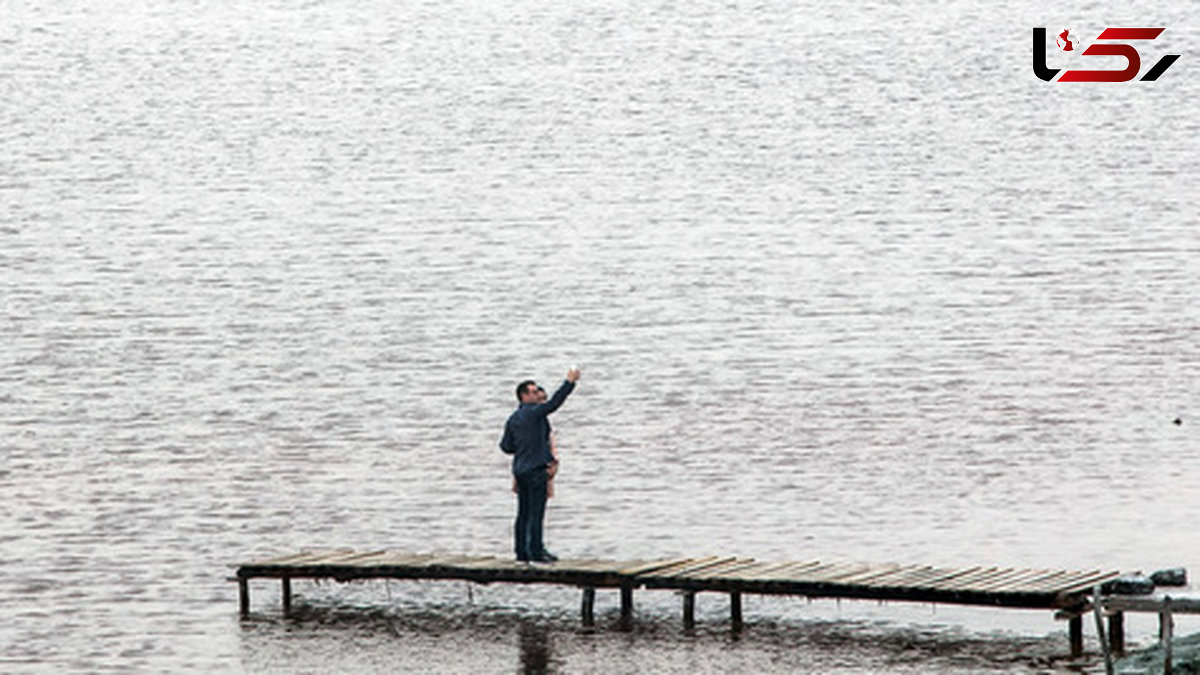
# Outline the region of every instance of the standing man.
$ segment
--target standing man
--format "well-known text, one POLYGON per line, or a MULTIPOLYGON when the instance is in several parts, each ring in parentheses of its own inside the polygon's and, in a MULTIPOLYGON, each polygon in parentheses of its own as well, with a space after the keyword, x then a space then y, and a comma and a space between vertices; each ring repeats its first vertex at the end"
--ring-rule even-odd
POLYGON ((581 375, 579 368, 572 368, 567 373, 565 380, 548 401, 539 404, 537 383, 531 380, 522 381, 515 390, 520 405, 508 418, 500 445, 502 451, 513 456, 513 473, 517 482, 518 508, 514 531, 516 560, 526 562, 553 562, 558 558, 546 550, 543 540, 543 528, 549 476, 554 459, 551 452, 548 416, 560 407, 574 388, 581 375))

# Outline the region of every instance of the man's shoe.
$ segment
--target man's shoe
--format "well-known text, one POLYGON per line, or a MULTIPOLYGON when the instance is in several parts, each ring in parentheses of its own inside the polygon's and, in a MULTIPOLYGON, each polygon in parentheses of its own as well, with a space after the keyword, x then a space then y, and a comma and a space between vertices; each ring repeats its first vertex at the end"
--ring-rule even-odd
POLYGON ((558 561, 560 559, 558 557, 548 552, 544 552, 539 555, 533 557, 532 560, 536 562, 550 563, 558 561))

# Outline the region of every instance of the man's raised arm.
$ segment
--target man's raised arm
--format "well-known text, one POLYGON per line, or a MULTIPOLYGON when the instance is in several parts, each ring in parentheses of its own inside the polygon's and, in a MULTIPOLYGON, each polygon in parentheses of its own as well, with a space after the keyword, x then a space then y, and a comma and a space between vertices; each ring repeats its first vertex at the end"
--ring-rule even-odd
POLYGON ((565 380, 555 392, 549 400, 535 408, 534 413, 540 416, 546 416, 557 410, 565 401, 574 388, 576 383, 581 378, 581 371, 577 368, 571 368, 567 373, 565 380))

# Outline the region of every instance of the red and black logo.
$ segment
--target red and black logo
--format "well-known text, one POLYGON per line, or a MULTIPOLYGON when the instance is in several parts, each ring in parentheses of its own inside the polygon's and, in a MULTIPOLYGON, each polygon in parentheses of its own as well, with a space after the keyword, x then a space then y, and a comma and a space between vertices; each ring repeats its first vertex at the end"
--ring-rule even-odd
MULTIPOLYGON (((1048 68, 1046 64, 1046 27, 1034 27, 1033 32, 1033 69, 1036 76, 1045 81, 1070 82, 1125 82, 1135 79, 1141 70, 1141 58, 1139 52, 1125 41, 1149 41, 1157 38, 1166 28, 1143 28, 1113 27, 1105 28, 1095 40, 1104 42, 1093 43, 1080 51, 1080 42, 1068 28, 1056 34, 1056 46, 1063 52, 1078 53, 1082 56, 1121 56, 1127 61, 1124 70, 1067 70, 1055 80, 1061 69, 1048 68)), ((1168 54, 1161 58, 1141 77, 1139 81, 1155 81, 1179 58, 1179 54, 1168 54)))

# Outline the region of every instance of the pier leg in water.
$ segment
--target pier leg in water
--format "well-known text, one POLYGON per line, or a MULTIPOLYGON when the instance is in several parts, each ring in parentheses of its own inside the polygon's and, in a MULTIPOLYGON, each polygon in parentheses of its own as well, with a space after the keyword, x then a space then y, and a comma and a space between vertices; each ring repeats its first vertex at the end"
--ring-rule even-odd
POLYGON ((1163 671, 1165 675, 1173 675, 1174 671, 1173 666, 1173 647, 1172 649, 1174 626, 1174 621, 1172 613, 1172 600, 1170 596, 1166 596, 1164 599, 1162 612, 1160 614, 1160 640, 1164 654, 1164 669, 1163 671))
POLYGON ((238 577, 239 595, 239 600, 240 614, 241 618, 246 618, 249 616, 250 608, 249 582, 247 578, 238 577))
POLYGON ((730 595, 731 619, 731 626, 732 630, 735 634, 741 632, 743 626, 742 611, 742 600, 741 593, 733 591, 730 595))
POLYGON ((1083 655, 1084 647, 1083 620, 1082 615, 1070 618, 1068 627, 1070 647, 1070 653, 1072 658, 1077 658, 1083 655))
POLYGON ((620 625, 623 630, 629 630, 632 628, 633 606, 633 588, 632 584, 622 584, 620 591, 621 595, 621 614, 620 625))
POLYGON ((683 622, 685 631, 694 629, 695 622, 694 617, 695 599, 696 593, 693 591, 683 591, 683 622))
POLYGON ((1106 675, 1114 675, 1115 671, 1114 668, 1113 657, 1109 647, 1108 638, 1104 628, 1104 623, 1102 613, 1102 599, 1100 586, 1096 586, 1094 590, 1092 602, 1092 610, 1095 620, 1098 638, 1105 661, 1106 675))
POLYGON ((281 581, 282 599, 283 612, 285 616, 291 615, 292 599, 291 581, 290 577, 282 577, 281 581))
POLYGON ((1120 612, 1116 612, 1109 617, 1108 622, 1109 642, 1110 648, 1113 654, 1119 656, 1124 654, 1125 648, 1124 613, 1120 612))
POLYGON ((583 589, 581 613, 583 627, 590 628, 594 626, 594 611, 595 589, 589 587, 583 589))

